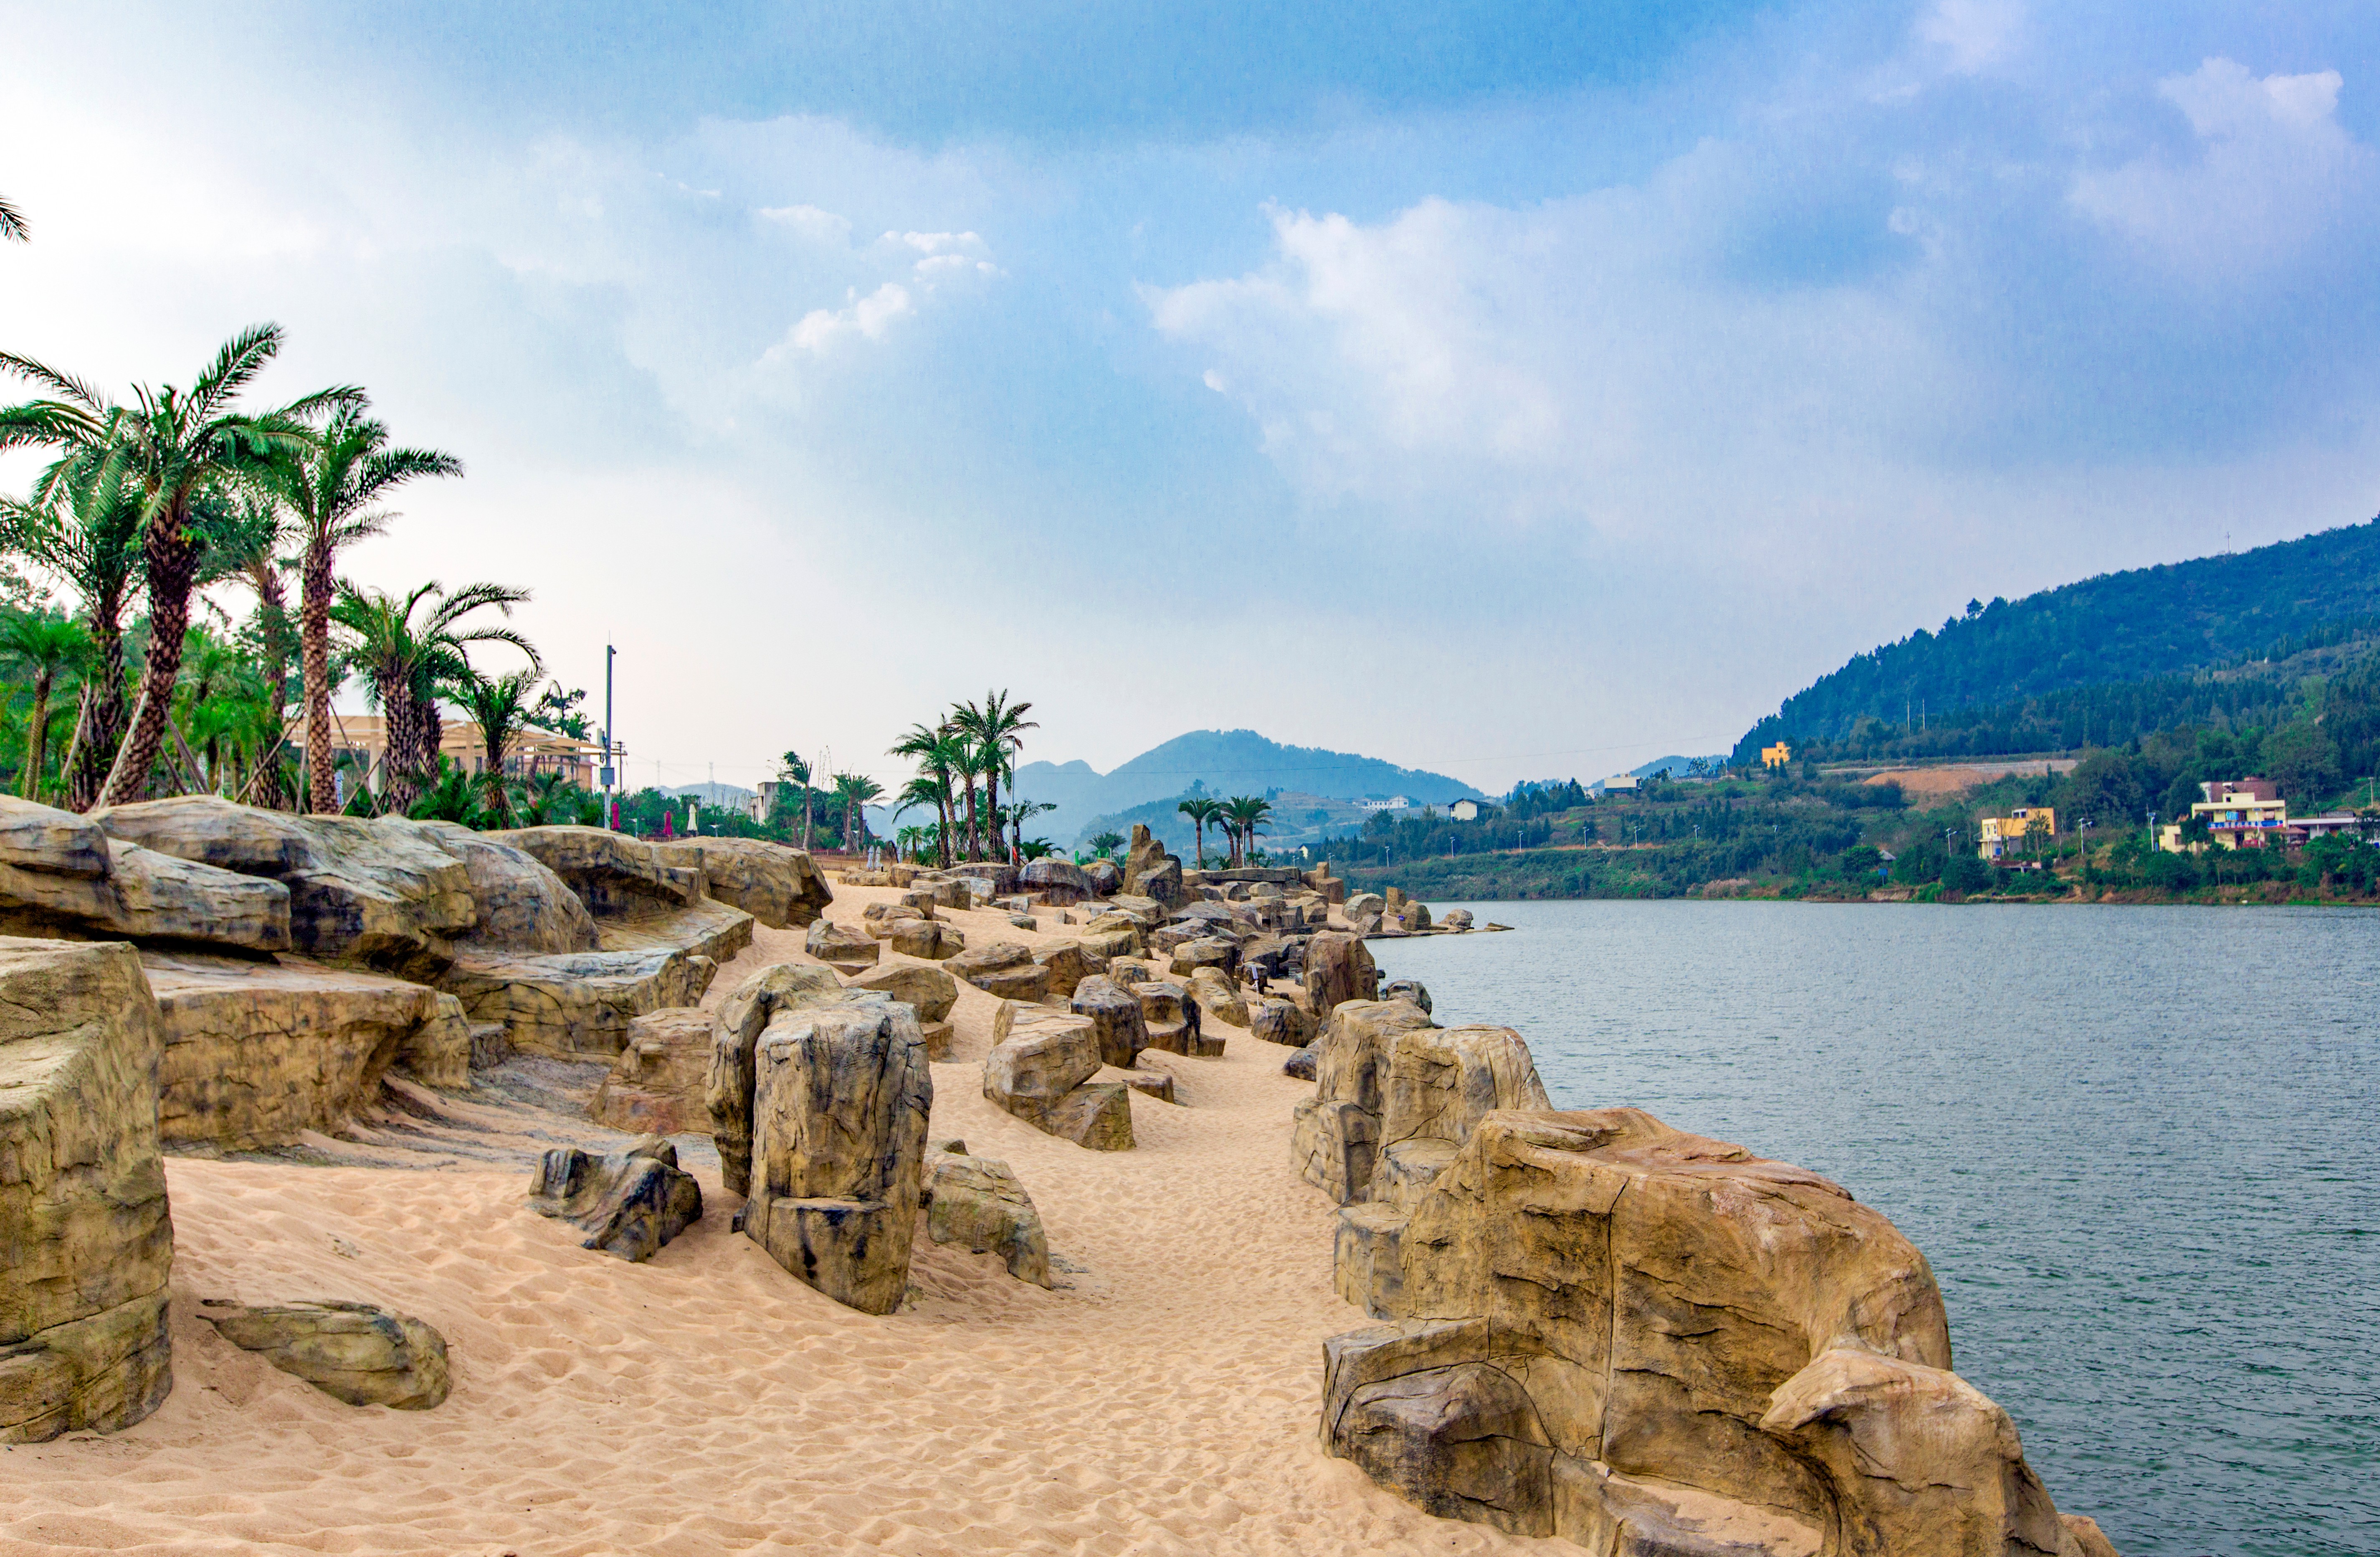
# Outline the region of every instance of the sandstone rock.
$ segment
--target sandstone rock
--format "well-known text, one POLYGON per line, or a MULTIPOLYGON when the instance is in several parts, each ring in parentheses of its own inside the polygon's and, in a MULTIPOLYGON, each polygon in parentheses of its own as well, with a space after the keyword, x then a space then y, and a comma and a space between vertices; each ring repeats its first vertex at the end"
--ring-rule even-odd
POLYGON ((1403 1000, 1418 1008, 1427 1016, 1434 1013, 1433 1004, 1426 987, 1417 979, 1404 978, 1387 981, 1380 986, 1378 998, 1385 1000, 1403 1000))
POLYGON ((942 960, 955 956, 966 949, 965 936, 954 928, 940 921, 903 920, 895 922, 887 943, 894 952, 929 960, 942 960))
POLYGON ((1123 870, 1123 892, 1167 905, 1182 902, 1184 896, 1182 865, 1178 858, 1166 854, 1143 823, 1134 825, 1123 870))
POLYGON ((635 1017, 668 1007, 691 1005, 701 998, 717 968, 711 958, 672 950, 596 952, 525 956, 464 951, 437 982, 456 997, 472 1024, 497 1023, 504 1028, 508 1048, 557 1057, 617 1055, 626 1041, 635 1017))
POLYGON ((1094 895, 1091 883, 1081 869, 1067 860, 1045 858, 1029 862, 1019 873, 1019 884, 1022 889, 1054 906, 1069 906, 1094 895))
POLYGON ((1049 991, 1050 970, 1034 961, 1033 954, 1018 943, 998 942, 952 956, 947 963, 952 974, 1004 1000, 1027 1002, 1039 1000, 1049 991))
POLYGON ((862 910, 862 930, 870 937, 880 940, 889 938, 897 924, 933 918, 933 906, 929 899, 921 906, 903 902, 882 902, 867 904, 862 910))
POLYGON ((923 1152, 932 1100, 932 1077, 914 1014, 906 1004, 874 996, 872 1004, 851 1003, 806 1010, 778 1009, 755 1045, 748 1198, 740 1228, 793 1275, 844 1305, 871 1314, 892 1313, 906 1293, 912 1235, 924 1184, 923 1152))
POLYGON ((1119 960, 1111 963, 1107 975, 1115 982, 1123 987, 1133 988, 1153 977, 1149 969, 1136 963, 1119 960))
POLYGON ((1111 895, 1104 911, 1123 915, 1137 923, 1144 930, 1150 929, 1164 921, 1168 909, 1167 903, 1149 896, 1126 893, 1111 895))
POLYGON ((1047 971, 1047 993, 1059 996, 1071 996, 1084 979, 1102 972, 1108 967, 1109 957, 1093 949, 1082 939, 1046 943, 1034 949, 1031 958, 1047 971))
POLYGON ((1470 930, 1474 923, 1474 917, 1468 909, 1455 908, 1447 910, 1440 918, 1439 924, 1442 929, 1462 931, 1470 930))
POLYGON ((1095 975, 1080 980, 1070 999, 1073 1012, 1090 1020, 1102 1063, 1123 1069, 1134 1068, 1141 1052, 1148 1046, 1148 1036, 1140 998, 1105 976, 1095 975))
POLYGON ((1111 961, 1140 955, 1142 944, 1141 933, 1135 926, 1102 931, 1087 926, 1084 934, 1077 938, 1084 950, 1091 955, 1111 961))
POLYGON ((712 1136, 721 1158, 723 1185, 732 1193, 749 1196, 758 1040, 779 1012, 818 1009, 844 1002, 849 995, 831 970, 802 965, 778 963, 750 975, 720 1003, 713 1027, 713 1047, 704 1087, 712 1136))
POLYGON ((89 818, 0 795, 0 934, 75 939, 115 939, 223 944, 261 951, 285 950, 290 946, 288 889, 279 884, 111 839, 89 818))
POLYGON ((158 1011, 156 1128, 164 1141, 247 1150, 293 1143, 307 1132, 334 1132, 362 1104, 376 1097, 382 1077, 399 1064, 431 1086, 468 1085, 469 1023, 457 997, 424 986, 356 970, 196 954, 150 952, 141 960, 158 1011))
POLYGON ((237 805, 211 797, 190 796, 97 809, 88 817, 111 837, 176 858, 282 883, 288 890, 290 945, 324 960, 356 963, 415 977, 435 977, 453 959, 453 939, 472 928, 480 916, 466 864, 443 848, 423 824, 393 818, 303 817, 237 805))
POLYGON ((943 1021, 920 1021, 919 1031, 928 1060, 932 1063, 944 1063, 953 1058, 956 1031, 952 1022, 943 1021))
POLYGON ((1244 976, 1252 978, 1259 990, 1273 979, 1286 978, 1292 972, 1293 946, 1290 939, 1281 935, 1265 935, 1248 943, 1240 948, 1240 967, 1244 976))
POLYGON ((261 1354, 273 1366, 352 1405, 378 1405, 410 1410, 432 1409, 445 1399, 450 1387, 446 1344, 437 1331, 422 1321, 377 1306, 346 1301, 310 1302, 254 1308, 212 1298, 200 1304, 200 1314, 234 1345, 261 1354))
POLYGON ((879 960, 880 947, 876 940, 867 934, 822 918, 810 925, 805 939, 805 952, 821 961, 847 970, 872 965, 879 960))
POLYGON ((1317 1078, 1318 1054, 1316 1048, 1310 1045, 1292 1052, 1283 1062, 1282 1068, 1284 1074, 1300 1080, 1311 1082, 1317 1078))
POLYGON ((1081 868, 1094 897, 1107 897, 1120 890, 1123 884, 1123 877, 1116 865, 1108 859, 1095 859, 1081 868))
POLYGON ((599 948, 605 952, 675 951, 725 964, 751 944, 755 921, 750 915, 725 903, 702 898, 679 907, 656 907, 604 917, 597 920, 599 948))
POLYGON ((1199 967, 1212 967, 1227 974, 1236 969, 1239 951, 1235 943, 1221 937, 1210 936, 1193 940, 1176 946, 1172 953, 1171 971, 1179 976, 1187 977, 1199 967))
POLYGON ((886 884, 900 888, 906 888, 913 882, 917 875, 920 873, 919 868, 909 864, 895 863, 887 867, 884 872, 891 879, 886 884))
POLYGON ((504 1063, 512 1054, 504 1025, 500 1022, 468 1021, 469 1068, 473 1070, 492 1069, 504 1063))
POLYGON ((1305 948, 1303 980, 1314 1004, 1317 1022, 1326 1022, 1338 1004, 1349 1001, 1371 1001, 1377 998, 1378 968, 1359 938, 1348 934, 1328 931, 1316 934, 1305 948))
MULTIPOLYGON (((1341 1291, 1402 1321, 1326 1344, 1325 1445, 1427 1507, 1524 1534, 1552 1534, 1597 1551, 1727 1551, 1815 1557, 1823 1542, 1886 1557, 2001 1557, 2017 1551, 2080 1557, 2079 1538, 2039 1490, 2005 1414, 1951 1373, 1943 1304, 1924 1259, 1884 1218, 1817 1175, 1667 1126, 1636 1110, 1488 1113, 1409 1205, 1351 1206, 1340 1218, 1341 1291)), ((1415 1050, 1452 1035, 1406 1032, 1415 1050)))
POLYGON ((1170 1073, 1138 1069, 1119 1070, 1118 1075, 1126 1086, 1134 1091, 1179 1107, 1175 1079, 1170 1073))
POLYGON ((1100 1065, 1098 1040, 1088 1018, 1053 1013, 1013 1019, 995 1043, 985 1064, 983 1095, 1005 1111, 1044 1131, 1096 1150, 1129 1150, 1133 1144, 1128 1089, 1123 1084, 1092 1082, 1100 1065))
POLYGON ((1014 894, 1017 888, 1020 869, 1002 861, 976 861, 961 863, 953 867, 952 873, 979 880, 989 887, 990 895, 996 897, 1014 894))
POLYGON ((1313 1040, 1313 1028, 1310 1021, 1293 1002, 1278 997, 1269 997, 1249 1006, 1251 1037, 1295 1048, 1303 1048, 1313 1040))
POLYGON ((531 1183, 530 1207, 540 1214, 570 1221, 589 1235, 581 1247, 641 1263, 702 1216, 702 1201, 698 1181, 679 1168, 674 1147, 658 1134, 646 1134, 617 1153, 599 1156, 570 1146, 546 1150, 531 1183))
POLYGON ((1354 894, 1346 898, 1342 906, 1343 916, 1351 921, 1361 916, 1368 915, 1376 918, 1385 913, 1388 906, 1387 900, 1380 894, 1366 892, 1354 894))
POLYGON ((556 825, 492 832, 485 837, 531 855, 567 883, 598 918, 686 906, 702 896, 703 872, 695 863, 674 863, 663 858, 653 844, 600 827, 556 825))
POLYGON ((1292 1155, 1303 1176, 1342 1204, 1366 1198, 1379 1145, 1389 1061, 1399 1038, 1411 1031, 1430 1029, 1429 1020, 1417 1008, 1402 1002, 1344 1002, 1334 1011, 1318 1040, 1317 1097, 1299 1104, 1293 1114, 1292 1155))
POLYGON ((634 1135, 708 1134, 711 1127, 706 1102, 707 1076, 713 1045, 714 1018, 710 1013, 694 1008, 661 1010, 633 1018, 620 1056, 599 1087, 588 1113, 597 1122, 634 1135))
POLYGON ((896 885, 893 873, 889 870, 845 870, 837 878, 842 884, 853 886, 880 887, 896 885))
POLYGON ((457 941, 462 945, 516 955, 542 955, 593 951, 600 943, 594 918, 579 896, 561 877, 526 851, 494 840, 495 836, 449 822, 419 822, 422 834, 462 863, 477 910, 476 921, 457 941))
POLYGON ((948 963, 941 967, 920 967, 911 964, 887 964, 851 979, 851 988, 878 991, 912 1006, 921 1023, 939 1024, 949 1016, 957 1000, 958 986, 948 963))
MULTIPOLYGON (((1157 979, 1148 979, 1133 986, 1133 991, 1141 1004, 1149 1048, 1186 1055, 1204 1054, 1199 1008, 1183 985, 1157 979)), ((1219 1043, 1212 1053, 1221 1052, 1219 1043)))
POLYGON ((1004 1162, 968 1155, 929 1154, 928 1235, 934 1244, 961 1244, 972 1252, 999 1254, 1014 1277, 1044 1287, 1050 1286, 1046 1235, 1036 1208, 1021 1183, 1004 1162))
POLYGON ((964 910, 973 906, 974 899, 972 886, 965 877, 939 875, 920 875, 913 880, 908 896, 929 898, 933 906, 946 909, 964 910))
POLYGON ((662 865, 700 870, 709 895, 737 907, 771 928, 800 927, 815 922, 832 901, 832 891, 809 854, 800 849, 765 840, 719 837, 650 845, 662 865))
POLYGON ((152 1414, 172 1388, 165 1298, 174 1243, 157 1133, 158 1014, 130 945, 0 940, 0 1442, 41 1441, 74 1430, 115 1431, 152 1414))
POLYGON ((1251 1025, 1251 1016, 1247 1004, 1232 979, 1218 967, 1201 966, 1191 970, 1189 985, 1190 992, 1206 1016, 1231 1026, 1245 1028, 1251 1025))

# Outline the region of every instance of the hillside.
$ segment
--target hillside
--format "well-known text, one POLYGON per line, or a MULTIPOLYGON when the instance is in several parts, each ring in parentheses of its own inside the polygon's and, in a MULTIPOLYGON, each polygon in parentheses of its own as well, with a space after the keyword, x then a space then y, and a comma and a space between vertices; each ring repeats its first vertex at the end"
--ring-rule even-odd
POLYGON ((1876 733, 1861 729, 1864 720, 1903 731, 1922 708, 1926 727, 1970 709, 2018 704, 2075 688, 2141 681, 2229 666, 2318 643, 2349 640, 2380 630, 2380 519, 2242 553, 2101 576, 2010 602, 1972 602, 1968 614, 1860 655, 1787 700, 1738 742, 1734 761, 1756 761, 1758 748, 1781 737, 1803 743, 1847 743, 1876 733))
POLYGON ((1248 730, 1192 732, 1161 744, 1102 775, 1080 760, 1060 764, 1039 761, 1024 764, 1016 770, 1013 788, 1026 799, 1055 805, 1059 809, 1037 819, 1028 831, 1071 845, 1095 819, 1118 817, 1144 805, 1192 793, 1195 785, 1214 795, 1262 795, 1277 790, 1342 802, 1404 796, 1417 804, 1446 804, 1460 798, 1486 798, 1460 780, 1354 754, 1283 745, 1248 730))

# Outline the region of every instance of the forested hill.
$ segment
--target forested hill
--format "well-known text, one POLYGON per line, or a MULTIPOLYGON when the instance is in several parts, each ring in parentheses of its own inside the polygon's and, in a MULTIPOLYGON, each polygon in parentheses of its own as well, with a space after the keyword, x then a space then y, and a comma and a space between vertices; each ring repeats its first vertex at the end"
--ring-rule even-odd
POLYGON ((1804 742, 1844 743, 1866 718, 1898 727, 1922 706, 1928 720, 1980 705, 2007 704, 2069 688, 2143 680, 2295 651, 2306 643, 2372 631, 2380 616, 2380 519, 2252 551, 2096 577, 2009 602, 1972 603, 1966 615, 1863 654, 1795 695, 1742 737, 1734 760, 1756 762, 1758 748, 1781 737, 1804 742))

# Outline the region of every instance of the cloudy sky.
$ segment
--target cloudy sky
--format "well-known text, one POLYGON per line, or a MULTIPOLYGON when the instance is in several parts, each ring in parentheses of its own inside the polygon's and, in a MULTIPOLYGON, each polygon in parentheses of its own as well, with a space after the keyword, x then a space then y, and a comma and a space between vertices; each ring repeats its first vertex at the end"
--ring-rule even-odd
POLYGON ((270 388, 361 382, 402 438, 459 454, 469 478, 410 493, 397 531, 350 558, 365 582, 496 579, 537 590, 524 623, 565 682, 600 691, 605 639, 620 646, 619 724, 635 781, 754 780, 786 746, 891 776, 896 731, 990 685, 1031 698, 1042 724, 1026 755, 1110 766, 1187 728, 1239 726, 1449 772, 1487 788, 1716 748, 1846 655, 1988 597, 2367 519, 2380 505, 2380 24, 2364 4, 1577 4, 1383 0, 1319 11, 1152 3, 313 6, 262 0, 237 7, 0 5, 0 187, 34 224, 34 243, 0 251, 0 342, 109 383, 183 379, 233 329, 276 319, 293 340, 270 388))

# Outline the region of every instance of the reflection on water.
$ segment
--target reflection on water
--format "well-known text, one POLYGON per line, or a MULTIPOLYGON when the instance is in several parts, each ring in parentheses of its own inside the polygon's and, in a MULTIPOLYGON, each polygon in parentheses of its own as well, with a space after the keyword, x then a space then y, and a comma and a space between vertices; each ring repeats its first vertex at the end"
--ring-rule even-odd
POLYGON ((2356 910, 1572 902, 1461 904, 1519 932, 1371 943, 1384 975, 1423 979, 1443 1024, 1493 1022, 1523 1032, 1558 1107, 1637 1104, 1671 1124, 1819 1170, 1889 1215, 1927 1254, 1947 1295, 1958 1370, 2010 1412, 2060 1508, 2096 1516, 2126 1557, 2380 1552, 2380 1156, 2373 1137, 2380 1118, 2380 917, 2356 910))

